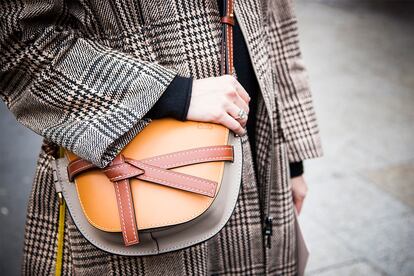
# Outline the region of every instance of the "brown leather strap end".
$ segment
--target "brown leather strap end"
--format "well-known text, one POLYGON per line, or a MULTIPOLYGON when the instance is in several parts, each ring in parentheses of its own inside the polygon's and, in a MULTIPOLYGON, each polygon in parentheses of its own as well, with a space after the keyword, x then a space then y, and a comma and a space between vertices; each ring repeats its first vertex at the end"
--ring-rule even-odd
POLYGON ((131 195, 129 180, 125 179, 114 183, 115 193, 116 191, 117 202, 122 232, 124 243, 127 247, 139 243, 138 231, 135 217, 134 204, 133 206, 132 193, 131 195))

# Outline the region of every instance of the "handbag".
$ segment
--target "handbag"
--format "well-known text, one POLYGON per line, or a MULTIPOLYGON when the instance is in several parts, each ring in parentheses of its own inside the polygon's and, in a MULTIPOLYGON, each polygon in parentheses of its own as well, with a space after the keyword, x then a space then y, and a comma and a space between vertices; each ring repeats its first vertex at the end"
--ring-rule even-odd
MULTIPOLYGON (((56 159, 52 164, 56 190, 61 200, 65 202, 68 212, 79 231, 93 245, 109 253, 131 256, 155 255, 186 248, 210 239, 224 227, 234 210, 240 192, 242 169, 242 151, 241 138, 222 125, 217 124, 191 121, 180 121, 169 118, 153 120, 140 132, 131 141, 109 165, 102 169, 66 150, 63 157, 56 159)), ((222 63, 222 73, 233 74, 232 28, 233 24, 233 0, 228 0, 224 2, 226 12, 221 21, 223 26, 222 63)))

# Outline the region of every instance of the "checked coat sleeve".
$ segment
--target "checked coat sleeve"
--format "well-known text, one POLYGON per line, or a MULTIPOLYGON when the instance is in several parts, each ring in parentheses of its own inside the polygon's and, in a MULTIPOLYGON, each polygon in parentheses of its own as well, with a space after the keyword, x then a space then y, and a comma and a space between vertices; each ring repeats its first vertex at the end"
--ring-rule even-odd
MULTIPOLYGON (((86 18, 77 7, 67 7, 62 0, 53 1, 5 1, 0 4, 0 95, 19 122, 51 141, 72 151, 79 156, 101 167, 107 165, 128 142, 151 121, 144 116, 161 96, 176 74, 149 59, 145 60, 121 50, 106 45, 93 37, 95 33, 81 31, 83 22, 79 22, 78 17, 86 18), (70 8, 75 9, 76 18, 70 13, 70 8)), ((104 0, 102 6, 107 5, 104 0)))
POLYGON ((268 24, 269 42, 272 64, 275 72, 275 76, 278 90, 277 92, 282 104, 282 128, 288 147, 289 162, 296 162, 307 159, 319 157, 322 155, 322 150, 317 121, 314 109, 309 85, 307 72, 303 62, 299 46, 297 20, 293 11, 292 1, 281 0, 279 1, 269 1, 268 14, 268 24))

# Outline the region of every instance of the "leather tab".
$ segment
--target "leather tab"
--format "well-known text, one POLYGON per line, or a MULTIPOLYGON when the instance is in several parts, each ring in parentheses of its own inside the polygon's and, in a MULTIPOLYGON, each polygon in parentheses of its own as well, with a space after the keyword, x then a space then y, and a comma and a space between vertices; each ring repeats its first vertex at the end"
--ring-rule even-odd
POLYGON ((125 245, 128 246, 139 243, 138 233, 133 204, 132 195, 130 189, 129 180, 125 179, 114 183, 115 191, 117 199, 117 202, 121 225, 122 233, 125 245))
POLYGON ((234 26, 234 17, 232 16, 225 16, 221 17, 221 22, 225 24, 228 24, 234 26))
POLYGON ((69 163, 68 168, 67 166, 68 177, 71 182, 74 181, 75 176, 83 172, 87 171, 91 169, 97 168, 95 165, 85 160, 81 159, 76 159, 78 160, 73 160, 73 161, 69 163))

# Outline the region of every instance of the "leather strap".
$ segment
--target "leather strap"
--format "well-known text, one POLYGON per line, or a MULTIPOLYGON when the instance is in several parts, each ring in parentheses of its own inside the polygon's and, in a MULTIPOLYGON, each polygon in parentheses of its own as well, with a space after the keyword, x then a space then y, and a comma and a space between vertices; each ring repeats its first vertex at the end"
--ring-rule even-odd
POLYGON ((223 39, 222 48, 222 74, 227 74, 234 75, 233 52, 233 36, 234 14, 233 8, 234 4, 234 0, 223 0, 223 16, 220 21, 223 23, 222 32, 223 39))
MULTIPOLYGON (((115 190, 120 221, 124 242, 126 246, 128 246, 139 243, 138 233, 136 225, 136 221, 135 214, 129 180, 128 178, 124 178, 119 180, 113 181, 115 190)), ((118 166, 122 165, 125 161, 123 155, 118 155, 112 162, 113 166, 118 166)))
MULTIPOLYGON (((216 182, 198 177, 178 172, 170 171, 169 169, 206 162, 223 161, 233 161, 233 148, 230 144, 221 146, 215 146, 203 147, 170 153, 140 160, 137 160, 118 155, 103 171, 106 175, 114 184, 117 200, 122 232, 125 245, 128 246, 139 243, 138 231, 136 226, 135 213, 130 186, 129 179, 135 178, 174 188, 183 190, 211 197, 215 196, 217 186, 216 182)), ((89 162, 82 159, 75 159, 69 163, 67 168, 70 181, 72 181, 77 175, 90 170, 99 168, 89 162)))
POLYGON ((115 191, 117 199, 118 210, 120 219, 124 243, 127 247, 128 246, 139 243, 138 233, 136 225, 135 211, 134 210, 132 196, 130 189, 130 184, 128 178, 120 181, 114 182, 115 191))
MULTIPOLYGON (((135 178, 178 189, 200 194, 211 197, 214 197, 216 191, 217 183, 209 180, 194 176, 167 170, 174 168, 201 163, 217 161, 233 161, 233 150, 232 146, 226 145, 218 146, 203 147, 171 153, 140 160, 136 160, 129 158, 123 158, 121 163, 117 158, 107 167, 103 170, 109 179, 113 182, 131 178, 135 178)), ((82 159, 77 159, 70 162, 68 166, 68 175, 71 182, 78 175, 89 170, 99 168, 91 163, 82 159)))
MULTIPOLYGON (((228 145, 221 146, 217 146, 203 147, 175 152, 144 159, 140 160, 136 160, 129 158, 125 158, 125 162, 137 167, 135 168, 123 163, 121 164, 112 162, 109 166, 105 168, 107 174, 109 178, 115 177, 108 168, 117 168, 117 174, 129 174, 129 177, 134 177, 144 173, 139 168, 138 161, 153 166, 165 169, 171 169, 191 165, 202 163, 218 161, 233 161, 233 147, 228 145)), ((70 162, 67 168, 69 180, 73 181, 76 176, 86 171, 99 168, 93 164, 83 159, 75 159, 70 162)))

